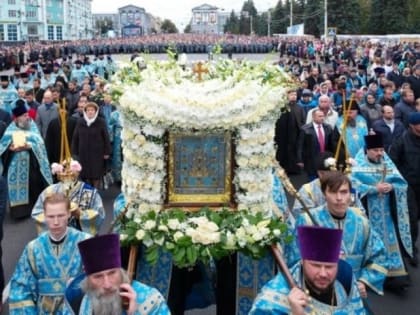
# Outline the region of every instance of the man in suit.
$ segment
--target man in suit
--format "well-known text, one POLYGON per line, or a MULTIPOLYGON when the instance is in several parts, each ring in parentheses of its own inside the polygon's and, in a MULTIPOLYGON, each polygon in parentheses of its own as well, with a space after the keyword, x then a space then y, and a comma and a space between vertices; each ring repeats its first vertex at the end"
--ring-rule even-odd
POLYGON ((336 142, 332 127, 324 122, 325 118, 324 112, 319 109, 312 112, 312 122, 302 126, 299 134, 297 151, 298 165, 304 169, 310 180, 316 178, 317 176, 316 160, 320 153, 327 151, 335 152, 336 142))
POLYGON ((384 147, 385 152, 389 153, 389 149, 392 143, 397 139, 404 133, 405 129, 404 125, 398 120, 394 119, 394 111, 393 107, 389 105, 386 105, 381 108, 382 114, 382 119, 378 119, 373 123, 372 128, 375 131, 373 132, 382 134, 384 147))

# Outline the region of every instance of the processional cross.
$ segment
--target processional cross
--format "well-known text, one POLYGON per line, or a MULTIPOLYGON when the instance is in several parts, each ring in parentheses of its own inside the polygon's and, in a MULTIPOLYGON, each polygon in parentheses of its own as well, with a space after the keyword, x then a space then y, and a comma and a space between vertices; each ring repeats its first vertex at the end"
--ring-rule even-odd
POLYGON ((193 72, 198 75, 198 81, 202 81, 202 75, 203 73, 207 73, 209 72, 207 68, 207 67, 204 66, 203 62, 199 61, 199 62, 195 64, 193 68, 193 72))

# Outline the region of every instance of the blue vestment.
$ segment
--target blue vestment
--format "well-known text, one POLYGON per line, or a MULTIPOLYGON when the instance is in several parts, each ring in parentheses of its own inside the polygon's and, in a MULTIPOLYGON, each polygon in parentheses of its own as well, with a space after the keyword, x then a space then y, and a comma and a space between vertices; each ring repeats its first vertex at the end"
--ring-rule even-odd
POLYGON ((412 255, 412 247, 407 200, 407 183, 401 175, 394 164, 385 152, 383 163, 378 164, 373 163, 367 159, 364 150, 360 150, 355 159, 357 164, 352 169, 352 180, 354 185, 361 193, 362 197, 366 196, 369 219, 374 230, 379 234, 385 245, 388 256, 388 276, 402 276, 407 274, 404 264, 403 259, 398 240, 398 234, 406 252, 412 255), (385 194, 379 194, 377 190, 376 185, 381 182, 390 183, 394 187, 392 192, 385 194), (396 209, 396 221, 394 221, 392 210, 396 209))
MULTIPOLYGON (((11 207, 21 205, 25 205, 29 203, 29 190, 30 152, 27 150, 17 152, 11 152, 11 157, 7 172, 7 178, 9 190, 9 198, 11 207)), ((52 184, 52 177, 44 142, 35 123, 31 119, 29 131, 17 127, 17 126, 14 122, 9 125, 0 141, 0 155, 2 155, 9 147, 12 143, 14 132, 19 131, 25 132, 26 142, 30 146, 33 153, 39 164, 39 170, 46 183, 52 184)), ((0 169, 3 170, 2 162, 0 160, 0 169)))
MULTIPOLYGON (((80 216, 76 223, 73 219, 69 222, 72 226, 93 235, 97 235, 105 217, 105 212, 101 197, 96 189, 88 184, 80 181, 78 181, 69 185, 68 191, 68 195, 71 203, 73 203, 77 205, 81 211, 80 216)), ((67 194, 67 187, 62 183, 60 182, 49 186, 40 194, 32 211, 32 218, 38 223, 37 226, 39 232, 46 230, 43 204, 46 196, 51 193, 56 192, 62 192, 67 194)))
MULTIPOLYGON (((366 121, 361 115, 357 115, 355 120, 356 124, 354 127, 347 123, 346 130, 345 134, 343 135, 344 139, 343 143, 345 144, 347 150, 350 157, 355 157, 359 150, 364 147, 365 143, 364 140, 364 136, 368 134, 368 130, 366 121)), ((336 125, 339 132, 343 134, 344 121, 343 116, 340 116, 337 121, 336 125)))
POLYGON ((81 258, 77 249, 77 243, 90 237, 90 235, 86 233, 78 231, 72 228, 68 228, 67 233, 63 242, 57 245, 52 243, 48 232, 45 232, 35 239, 30 242, 25 248, 18 262, 10 283, 9 309, 11 315, 43 315, 52 314, 56 315, 69 314, 69 311, 64 304, 64 294, 67 282, 70 278, 74 277, 82 272, 82 265, 81 258))
POLYGON ((112 145, 112 154, 111 169, 113 177, 116 182, 121 181, 122 157, 122 139, 121 135, 122 127, 121 114, 116 110, 111 113, 109 124, 110 138, 112 145))
MULTIPOLYGON (((357 285, 354 279, 348 279, 350 285, 346 285, 336 279, 334 285, 334 289, 336 300, 336 306, 329 305, 312 298, 305 309, 305 314, 330 315, 330 314, 341 315, 347 315, 366 314, 358 289, 357 285)), ((287 297, 291 290, 290 287, 282 273, 280 273, 264 286, 254 302, 249 315, 284 315, 291 314, 291 310, 287 297)), ((299 262, 292 268, 291 273, 293 278, 299 287, 304 287, 301 262, 299 262)), ((339 267, 338 273, 341 272, 339 267)))
MULTIPOLYGON (((335 219, 330 213, 325 206, 309 210, 318 225, 331 228, 338 228, 343 230, 343 237, 341 251, 341 258, 351 265, 355 274, 357 280, 363 282, 378 294, 383 294, 383 284, 387 274, 387 262, 386 251, 383 243, 378 234, 372 228, 367 218, 358 210, 354 208, 348 208, 344 219, 340 220, 335 219)), ((295 237, 293 242, 286 245, 285 254, 289 266, 293 266, 300 258, 296 228, 302 225, 314 225, 309 217, 307 213, 303 213, 296 218, 296 226, 292 233, 295 237)))
POLYGON ((6 111, 11 115, 12 113, 12 103, 16 100, 18 99, 18 94, 16 88, 12 85, 14 84, 9 84, 7 88, 3 89, 5 88, 0 87, 0 104, 2 109, 6 111))

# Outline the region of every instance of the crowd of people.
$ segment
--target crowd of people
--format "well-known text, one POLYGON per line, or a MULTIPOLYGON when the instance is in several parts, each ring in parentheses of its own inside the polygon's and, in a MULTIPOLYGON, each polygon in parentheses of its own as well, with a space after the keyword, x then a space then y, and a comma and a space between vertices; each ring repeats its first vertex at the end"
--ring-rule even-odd
MULTIPOLYGON (((275 48, 279 54, 278 66, 295 78, 299 86, 287 93, 287 107, 273 127, 278 161, 288 174, 307 173, 308 181, 299 192, 310 209, 310 214, 303 211, 301 204, 295 203, 288 218, 294 241, 286 246, 285 256, 298 287, 291 287, 281 274, 266 285, 252 307, 251 314, 270 314, 278 309, 285 314, 332 307, 337 314, 364 309, 362 300, 371 291, 382 295, 385 288, 401 294, 410 286, 406 262, 418 266, 417 231, 420 204, 420 45, 406 44, 391 45, 359 41, 344 42, 229 35, 175 35, 165 34, 126 39, 109 39, 78 42, 24 44, 20 46, 0 48, 0 70, 14 68, 14 74, 0 76, 0 148, 2 176, 0 184, 0 221, 4 217, 8 201, 11 216, 16 219, 32 216, 41 235, 26 246, 11 281, 10 314, 18 314, 22 312, 68 314, 70 306, 76 314, 100 314, 105 308, 119 315, 125 306, 128 314, 169 314, 169 309, 159 292, 138 282, 130 282, 121 266, 118 238, 114 235, 96 237, 105 217, 100 191, 113 181, 121 182, 121 131, 124 127, 118 109, 107 89, 107 83, 117 69, 111 54, 123 53, 134 54, 143 52, 162 53, 171 45, 179 53, 209 53, 218 44, 227 54, 271 52, 275 48), (352 293, 344 287, 339 276, 342 269, 352 270, 348 285, 352 293), (72 159, 62 160, 63 150, 67 145, 72 159), (69 278, 74 280, 69 291, 69 278), (322 243, 311 242, 319 237, 322 243)), ((0 277, 0 290, 4 288, 4 277, 0 277)))

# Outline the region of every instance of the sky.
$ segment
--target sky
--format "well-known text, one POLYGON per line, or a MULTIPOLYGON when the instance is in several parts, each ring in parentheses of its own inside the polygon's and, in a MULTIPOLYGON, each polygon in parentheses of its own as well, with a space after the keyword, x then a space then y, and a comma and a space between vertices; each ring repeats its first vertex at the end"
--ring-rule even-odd
MULTIPOLYGON (((215 6, 231 13, 232 9, 238 12, 240 11, 245 0, 121 0, 92 0, 92 13, 117 13, 119 8, 131 4, 144 8, 146 11, 154 16, 159 17, 163 19, 167 18, 174 22, 178 28, 178 29, 183 30, 188 23, 192 15, 191 10, 192 8, 206 3, 207 4, 215 6)), ((258 11, 266 11, 267 9, 275 6, 278 0, 254 0, 254 5, 258 11)))

